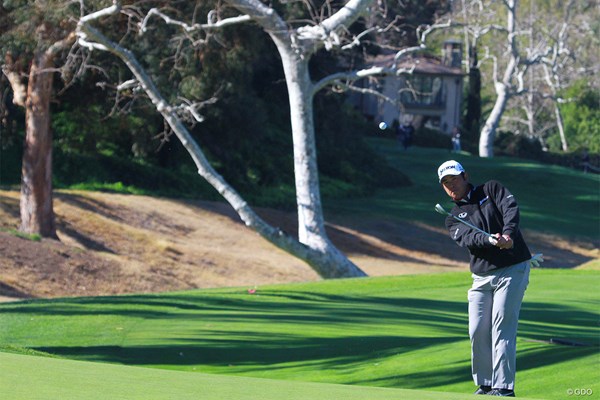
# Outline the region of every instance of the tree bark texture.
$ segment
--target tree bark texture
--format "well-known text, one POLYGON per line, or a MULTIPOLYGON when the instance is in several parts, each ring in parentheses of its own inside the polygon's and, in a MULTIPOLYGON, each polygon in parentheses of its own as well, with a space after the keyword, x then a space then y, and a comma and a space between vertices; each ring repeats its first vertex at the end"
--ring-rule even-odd
POLYGON ((566 138, 564 127, 564 122, 560 108, 557 102, 555 100, 554 105, 554 110, 557 126, 558 128, 561 141, 561 147, 564 152, 567 152, 569 149, 568 144, 566 138))
POLYGON ((299 241, 310 248, 321 254, 320 258, 328 265, 327 269, 334 271, 336 275, 345 276, 365 276, 366 274, 347 258, 330 240, 326 232, 320 193, 314 125, 313 94, 312 83, 308 69, 309 57, 301 57, 290 48, 278 46, 281 57, 286 78, 290 107, 291 123, 294 147, 294 165, 299 234, 299 241))
POLYGON ((485 123, 480 135, 479 150, 479 157, 494 157, 493 146, 496 132, 502 116, 506 108, 509 96, 508 95, 508 90, 504 84, 497 84, 496 90, 497 96, 492 110, 485 123))
POLYGON ((513 76, 518 66, 520 58, 516 40, 516 16, 518 0, 503 0, 507 11, 507 42, 509 56, 510 58, 505 69, 502 79, 499 82, 494 75, 495 82, 494 85, 497 96, 492 111, 488 117, 481 132, 479 144, 479 156, 490 158, 494 156, 493 146, 496 132, 510 96, 511 82, 513 76))
POLYGON ((29 234, 38 234, 44 237, 57 238, 55 224, 55 218, 53 208, 52 179, 52 133, 50 127, 50 100, 52 92, 53 72, 47 71, 52 63, 52 55, 41 51, 34 56, 30 69, 27 92, 27 98, 25 102, 26 114, 26 133, 22 164, 22 177, 20 202, 21 222, 20 230, 29 234))

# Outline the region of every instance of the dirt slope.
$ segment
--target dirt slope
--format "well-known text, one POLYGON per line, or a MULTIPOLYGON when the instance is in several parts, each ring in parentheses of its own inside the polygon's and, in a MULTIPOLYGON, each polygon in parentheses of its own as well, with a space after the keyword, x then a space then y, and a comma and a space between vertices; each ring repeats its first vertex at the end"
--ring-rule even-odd
MULTIPOLYGON (((89 192, 61 191, 55 195, 55 209, 60 242, 52 240, 33 241, 17 237, 6 230, 18 227, 19 210, 18 191, 0 191, 0 251, 0 299, 155 292, 225 286, 255 286, 272 283, 318 280, 318 276, 307 265, 275 247, 245 227, 226 203, 175 201, 148 197, 89 192)), ((453 243, 442 228, 380 220, 358 221, 347 218, 329 226, 330 239, 370 276, 467 270, 467 255, 453 243)), ((590 243, 570 243, 565 240, 526 232, 533 251, 545 253, 547 267, 574 267, 598 257, 598 250, 590 243)), ((263 209, 258 209, 260 216, 291 234, 296 231, 295 214, 263 209)))

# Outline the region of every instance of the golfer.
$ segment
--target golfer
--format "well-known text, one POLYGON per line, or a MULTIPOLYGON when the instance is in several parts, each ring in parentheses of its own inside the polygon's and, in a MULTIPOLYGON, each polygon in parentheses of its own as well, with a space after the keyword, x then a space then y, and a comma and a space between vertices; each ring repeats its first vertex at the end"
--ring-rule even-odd
POLYGON ((450 159, 438 168, 438 177, 442 187, 455 204, 450 213, 492 234, 492 238, 479 232, 449 216, 444 220, 451 237, 459 246, 467 248, 470 254, 470 267, 474 284, 468 292, 469 332, 471 343, 471 356, 472 374, 475 384, 479 386, 475 394, 514 397, 516 366, 516 339, 518 319, 524 293, 528 285, 531 255, 519 229, 519 208, 513 195, 499 182, 492 180, 478 186, 472 186, 462 164, 450 159))

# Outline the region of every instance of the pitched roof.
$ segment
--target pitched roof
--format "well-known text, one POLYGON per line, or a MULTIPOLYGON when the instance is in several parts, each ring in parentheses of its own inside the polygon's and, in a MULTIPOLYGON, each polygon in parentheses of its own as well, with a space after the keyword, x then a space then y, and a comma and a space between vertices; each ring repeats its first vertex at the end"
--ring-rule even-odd
MULTIPOLYGON (((417 55, 410 55, 402 58, 397 64, 398 68, 409 70, 414 66, 414 73, 442 75, 453 75, 462 76, 464 73, 461 68, 444 65, 439 57, 423 54, 417 55)), ((378 66, 391 67, 394 62, 395 54, 383 54, 372 58, 370 64, 374 66, 378 66)))

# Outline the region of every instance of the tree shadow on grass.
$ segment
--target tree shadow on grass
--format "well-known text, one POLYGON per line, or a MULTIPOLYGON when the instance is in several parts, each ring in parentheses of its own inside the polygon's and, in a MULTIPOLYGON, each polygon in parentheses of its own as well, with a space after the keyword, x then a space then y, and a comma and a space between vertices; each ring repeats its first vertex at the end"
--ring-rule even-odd
POLYGON ((519 370, 524 370, 542 368, 546 366, 593 355, 599 353, 598 346, 589 346, 579 347, 551 344, 544 344, 536 348, 526 349, 518 352, 517 363, 519 370))
POLYGON ((525 301, 520 314, 519 331, 520 336, 532 340, 538 340, 547 341, 553 338, 564 338, 590 345, 598 346, 598 315, 582 309, 555 304, 525 301))
POLYGON ((69 357, 94 361, 115 362, 131 365, 171 365, 175 366, 202 365, 221 367, 236 366, 236 372, 257 371, 276 368, 281 369, 290 364, 306 366, 311 365, 319 369, 328 368, 340 368, 345 365, 367 362, 373 358, 393 354, 397 355, 411 351, 416 351, 432 346, 446 345, 464 339, 460 337, 451 337, 423 338, 381 335, 377 336, 351 336, 330 338, 322 337, 303 337, 299 335, 276 335, 267 333, 261 334, 254 332, 236 332, 237 338, 228 338, 230 331, 215 332, 212 338, 187 339, 185 344, 136 346, 98 346, 64 347, 58 346, 36 347, 37 350, 69 357))
MULTIPOLYGON (((464 365, 447 365, 446 360, 440 360, 440 366, 434 370, 404 374, 388 375, 366 380, 347 382, 349 384, 357 384, 373 386, 396 387, 411 389, 428 389, 432 390, 436 388, 470 381, 471 375, 469 360, 469 354, 465 354, 464 365)), ((599 353, 599 346, 575 347, 547 344, 534 349, 517 350, 517 372, 546 367, 590 356, 599 353)))
MULTIPOLYGON (((228 293, 107 297, 44 301, 38 300, 0 305, 0 312, 42 316, 73 316, 74 324, 83 323, 76 316, 111 315, 121 316, 126 320, 137 318, 144 322, 126 334, 128 338, 124 346, 122 336, 116 335, 112 343, 96 345, 91 338, 89 345, 45 345, 42 338, 30 346, 34 349, 75 359, 121 363, 131 365, 183 367, 195 365, 200 372, 204 368, 225 368, 232 365, 231 373, 249 373, 288 368, 307 370, 367 368, 376 360, 399 357, 412 352, 428 349, 430 354, 462 342, 468 349, 466 302, 415 298, 337 295, 306 291, 262 291, 260 296, 228 293)), ((552 365, 598 353, 596 314, 577 307, 540 302, 526 302, 523 309, 519 334, 521 339, 546 340, 553 337, 568 338, 593 345, 576 348, 547 344, 518 353, 519 371, 552 365)), ((348 377, 346 383, 413 388, 430 388, 469 381, 468 353, 450 360, 442 359, 431 370, 391 375, 365 374, 365 378, 348 377)))
POLYGON ((370 296, 355 297, 307 292, 273 292, 273 297, 263 291, 260 297, 247 295, 230 298, 181 296, 157 298, 134 296, 40 302, 32 301, 0 309, 4 313, 12 313, 55 316, 119 315, 128 318, 142 318, 145 332, 158 332, 149 345, 133 341, 127 346, 112 345, 102 346, 45 346, 41 343, 33 348, 54 354, 81 359, 139 365, 202 365, 221 366, 234 365, 243 366, 245 371, 259 370, 286 363, 315 363, 323 367, 364 362, 372 358, 464 341, 465 307, 462 303, 408 298, 385 298, 370 296), (413 336, 414 328, 410 328, 406 336, 396 327, 370 330, 360 327, 402 323, 403 320, 434 331, 444 326, 445 335, 413 336), (181 328, 174 333, 168 326, 177 323, 181 328), (256 327, 256 331, 247 331, 248 326, 256 327))
POLYGON ((202 322, 241 323, 260 323, 323 324, 350 324, 359 327, 361 323, 373 324, 407 320, 433 326, 443 324, 447 325, 446 330, 459 335, 465 330, 461 327, 466 323, 466 305, 459 302, 420 299, 416 298, 390 298, 371 296, 354 296, 332 295, 302 291, 287 292, 283 291, 275 291, 271 292, 263 290, 260 296, 236 294, 193 296, 184 295, 144 296, 119 296, 84 298, 33 300, 0 306, 0 312, 7 313, 58 316, 115 315, 131 318, 179 320, 197 320, 202 322))
POLYGON ((424 389, 433 390, 437 387, 447 386, 452 384, 463 383, 470 380, 471 372, 467 354, 463 365, 449 366, 441 359, 439 367, 433 371, 416 372, 405 374, 398 374, 383 376, 375 379, 371 379, 349 382, 347 384, 357 384, 370 386, 391 387, 396 387, 408 389, 424 389))

